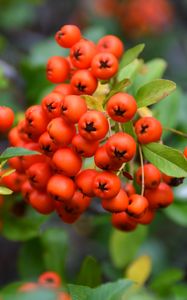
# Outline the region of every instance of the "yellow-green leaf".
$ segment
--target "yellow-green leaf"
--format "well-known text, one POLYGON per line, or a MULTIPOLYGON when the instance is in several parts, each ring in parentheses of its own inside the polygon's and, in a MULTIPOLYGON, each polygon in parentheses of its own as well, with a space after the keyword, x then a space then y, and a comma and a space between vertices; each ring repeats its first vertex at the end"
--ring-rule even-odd
POLYGON ((99 96, 95 97, 93 96, 85 95, 83 96, 82 96, 85 100, 88 108, 90 109, 94 109, 99 111, 103 111, 104 110, 103 107, 104 98, 103 96, 99 96))
POLYGON ((13 191, 8 188, 4 186, 0 186, 0 195, 9 195, 13 193, 13 191))
POLYGON ((151 273, 152 267, 152 261, 149 255, 143 255, 139 257, 134 261, 131 264, 127 269, 126 272, 126 278, 127 278, 135 282, 142 287, 149 277, 151 273))

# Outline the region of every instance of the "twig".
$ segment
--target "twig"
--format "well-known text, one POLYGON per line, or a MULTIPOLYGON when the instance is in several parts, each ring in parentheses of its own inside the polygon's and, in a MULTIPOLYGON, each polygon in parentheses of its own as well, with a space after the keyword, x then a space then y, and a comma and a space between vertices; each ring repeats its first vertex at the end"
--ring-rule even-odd
POLYGON ((167 127, 163 127, 163 129, 169 131, 173 133, 184 137, 187 138, 187 133, 185 133, 175 129, 167 127))
POLYGON ((144 167, 143 156, 141 147, 139 144, 139 153, 140 157, 141 169, 142 178, 141 183, 141 194, 143 197, 144 193, 145 186, 144 177, 144 167))

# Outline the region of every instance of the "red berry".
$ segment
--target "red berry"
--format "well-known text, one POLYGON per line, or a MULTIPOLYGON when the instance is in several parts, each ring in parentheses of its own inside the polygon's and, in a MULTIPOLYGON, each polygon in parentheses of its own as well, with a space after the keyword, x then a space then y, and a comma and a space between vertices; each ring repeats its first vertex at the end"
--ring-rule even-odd
MULTIPOLYGON (((155 188, 160 184, 161 180, 161 173, 154 165, 150 164, 144 164, 143 168, 144 170, 144 183, 146 188, 155 188)), ((136 172, 136 181, 140 186, 142 183, 142 169, 140 166, 136 172)))
POLYGON ((130 121, 134 116, 137 110, 137 105, 135 99, 130 94, 120 92, 111 97, 107 103, 107 111, 110 117, 114 120, 118 122, 124 123, 130 121))
POLYGON ((136 152, 136 144, 134 140, 131 136, 127 134, 122 132, 118 132, 110 137, 106 143, 106 149, 108 154, 111 158, 121 162, 127 162, 131 160, 134 156, 136 152))
POLYGON ((135 124, 135 131, 138 138, 138 141, 142 144, 147 144, 152 142, 156 142, 160 140, 162 133, 162 127, 160 122, 156 119, 152 117, 141 117, 135 124))
POLYGON ((106 80, 110 79, 112 77, 117 73, 118 69, 118 61, 116 57, 112 54, 111 53, 103 52, 104 53, 99 53, 93 57, 93 59, 91 65, 91 70, 94 76, 99 79, 106 80))
POLYGON ((153 209, 164 208, 168 206, 172 203, 174 199, 174 195, 172 190, 170 186, 163 182, 162 181, 156 189, 146 189, 145 192, 145 197, 148 199, 150 207, 151 208, 153 209))
POLYGON ((4 106, 0 106, 0 133, 4 133, 10 129, 14 121, 14 113, 11 108, 4 106))
POLYGON ((108 131, 109 127, 108 121, 107 120, 103 113, 98 111, 93 110, 91 111, 87 111, 80 119, 78 125, 79 132, 81 136, 88 140, 93 140, 95 141, 104 138, 108 131))
POLYGON ((69 75, 70 69, 69 65, 67 61, 64 57, 56 56, 54 56, 50 58, 47 63, 47 79, 53 83, 61 83, 65 81, 68 77, 69 75))
POLYGON ((79 70, 75 72, 72 77, 70 83, 74 93, 80 95, 84 94, 91 95, 93 94, 97 87, 98 82, 97 81, 97 80, 92 74, 89 70, 79 70))
POLYGON ((52 160, 54 166, 57 171, 69 177, 75 176, 80 170, 82 165, 82 160, 80 156, 70 148, 61 148, 63 149, 58 149, 54 154, 52 160))
POLYGON ((121 187, 121 183, 119 177, 116 175, 110 172, 102 171, 104 172, 99 172, 96 176, 93 181, 93 190, 95 195, 101 198, 106 199, 112 198, 116 196, 119 192, 121 187))
POLYGON ((121 40, 117 37, 113 35, 107 35, 103 37, 98 41, 97 48, 97 50, 100 52, 109 52, 116 56, 119 59, 122 55, 124 51, 124 46, 121 40))
POLYGON ((64 25, 64 26, 60 28, 60 30, 56 33, 55 38, 57 43, 62 47, 66 48, 70 48, 76 43, 80 40, 81 36, 81 33, 79 29, 76 25, 64 25))

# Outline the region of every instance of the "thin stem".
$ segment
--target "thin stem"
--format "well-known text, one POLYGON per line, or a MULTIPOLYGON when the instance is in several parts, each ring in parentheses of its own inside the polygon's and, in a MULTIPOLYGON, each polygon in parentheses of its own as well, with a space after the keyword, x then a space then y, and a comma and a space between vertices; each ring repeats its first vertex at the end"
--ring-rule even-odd
POLYGON ((122 124, 120 122, 119 124, 119 129, 122 133, 123 131, 122 124))
POLYGON ((142 178, 141 183, 141 194, 143 197, 144 193, 145 186, 144 173, 144 167, 143 156, 141 147, 139 144, 139 153, 140 157, 141 169, 142 178))
POLYGON ((163 129, 171 132, 175 134, 177 134, 186 138, 187 138, 187 133, 185 133, 175 129, 166 127, 163 127, 163 129))
POLYGON ((123 163, 119 170, 118 170, 116 174, 118 177, 124 168, 126 164, 127 163, 123 163))
POLYGON ((111 126, 110 122, 110 118, 108 117, 109 131, 108 130, 109 136, 109 138, 112 134, 111 126))

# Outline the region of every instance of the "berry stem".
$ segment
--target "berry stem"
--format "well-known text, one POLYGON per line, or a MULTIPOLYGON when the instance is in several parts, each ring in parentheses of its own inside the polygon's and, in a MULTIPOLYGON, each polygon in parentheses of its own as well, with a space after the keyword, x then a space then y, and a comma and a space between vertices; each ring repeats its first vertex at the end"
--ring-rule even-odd
POLYGON ((167 127, 163 127, 164 130, 169 131, 173 133, 184 137, 187 138, 187 133, 185 133, 175 129, 167 127))
POLYGON ((118 170, 116 174, 118 177, 124 168, 126 164, 127 163, 123 163, 119 170, 118 170))
POLYGON ((144 176, 144 167, 143 156, 141 147, 139 144, 139 153, 140 157, 141 169, 142 177, 141 192, 141 196, 145 195, 144 194, 145 185, 144 176))

